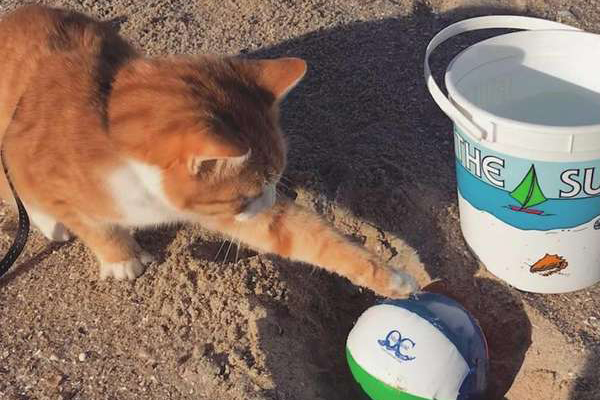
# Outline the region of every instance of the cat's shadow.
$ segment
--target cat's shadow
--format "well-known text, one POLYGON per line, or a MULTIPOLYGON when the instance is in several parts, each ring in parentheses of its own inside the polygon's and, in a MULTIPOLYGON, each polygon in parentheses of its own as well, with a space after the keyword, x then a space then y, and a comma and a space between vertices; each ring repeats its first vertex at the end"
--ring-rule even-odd
MULTIPOLYGON (((357 216, 384 230, 395 234, 417 249, 429 275, 444 280, 444 291, 458 299, 479 319, 489 342, 491 361, 489 400, 503 398, 515 379, 531 342, 531 325, 518 294, 507 286, 490 279, 476 278, 478 263, 463 244, 456 218, 448 214, 449 207, 456 202, 451 123, 430 98, 423 80, 423 56, 428 41, 453 19, 475 14, 498 13, 498 10, 469 9, 452 16, 437 15, 420 5, 411 16, 356 23, 315 32, 246 55, 250 58, 288 56, 299 56, 307 60, 309 69, 304 81, 290 95, 282 107, 282 123, 290 143, 290 157, 287 176, 293 183, 326 197, 326 201, 348 209, 357 216)), ((263 301, 272 312, 259 324, 261 345, 276 386, 268 395, 276 399, 299 399, 308 398, 334 400, 362 398, 345 364, 344 348, 346 337, 355 320, 375 299, 371 293, 356 291, 343 279, 321 272, 315 274, 308 268, 279 261, 290 299, 284 308, 263 301)), ((460 38, 446 45, 432 65, 438 72, 468 41, 460 38)))

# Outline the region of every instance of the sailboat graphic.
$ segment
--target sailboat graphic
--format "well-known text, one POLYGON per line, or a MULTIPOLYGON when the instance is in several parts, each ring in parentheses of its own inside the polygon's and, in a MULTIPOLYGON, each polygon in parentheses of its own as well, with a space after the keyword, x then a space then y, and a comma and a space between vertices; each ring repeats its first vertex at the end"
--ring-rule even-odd
POLYGON ((539 185, 534 165, 532 165, 527 174, 515 189, 510 194, 510 196, 519 202, 520 206, 509 205, 509 208, 514 211, 523 212, 533 214, 542 215, 544 211, 529 208, 545 202, 548 200, 543 193, 539 185))

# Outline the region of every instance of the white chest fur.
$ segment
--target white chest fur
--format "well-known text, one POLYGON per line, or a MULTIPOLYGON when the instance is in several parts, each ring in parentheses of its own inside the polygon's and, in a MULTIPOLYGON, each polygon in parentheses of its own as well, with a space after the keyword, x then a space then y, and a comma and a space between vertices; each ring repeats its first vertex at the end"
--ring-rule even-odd
POLYGON ((141 227, 176 222, 185 219, 183 214, 179 212, 170 204, 163 190, 161 170, 155 167, 131 160, 113 171, 107 179, 107 184, 121 216, 120 221, 114 221, 124 226, 141 227))

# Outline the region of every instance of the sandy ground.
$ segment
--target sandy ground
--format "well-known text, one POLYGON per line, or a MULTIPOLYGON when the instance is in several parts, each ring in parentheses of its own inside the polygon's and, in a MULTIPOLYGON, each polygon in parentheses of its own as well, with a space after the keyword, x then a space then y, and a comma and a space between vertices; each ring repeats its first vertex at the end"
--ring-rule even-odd
MULTIPOLYGON (((459 231, 450 123, 430 99, 422 80, 422 57, 427 43, 434 33, 460 17, 503 11, 536 15, 600 31, 600 8, 594 0, 554 1, 366 0, 229 0, 213 1, 70 0, 57 2, 114 21, 122 33, 150 54, 216 52, 254 57, 290 55, 305 57, 311 65, 306 79, 283 105, 283 124, 292 146, 285 190, 299 202, 321 213, 344 232, 399 264, 416 249, 426 269, 419 275, 423 284, 438 278, 444 279, 439 289, 456 297, 479 318, 488 339, 492 356, 489 399, 600 400, 600 286, 568 295, 535 295, 516 291, 489 275, 467 251, 459 231)), ((135 283, 99 282, 93 257, 79 241, 53 246, 36 233, 15 268, 0 281, 0 398, 8 400, 41 399, 108 399, 331 400, 362 399, 347 370, 343 353, 345 338, 357 316, 376 300, 370 292, 355 288, 345 280, 314 269, 243 249, 218 252, 223 240, 190 226, 138 233, 141 244, 161 258, 135 283)), ((0 247, 6 250, 14 234, 15 217, 4 209, 1 217, 0 247)), ((438 71, 472 36, 445 45, 434 64, 438 71)), ((19 1, 0 0, 0 13, 13 8, 19 1)))

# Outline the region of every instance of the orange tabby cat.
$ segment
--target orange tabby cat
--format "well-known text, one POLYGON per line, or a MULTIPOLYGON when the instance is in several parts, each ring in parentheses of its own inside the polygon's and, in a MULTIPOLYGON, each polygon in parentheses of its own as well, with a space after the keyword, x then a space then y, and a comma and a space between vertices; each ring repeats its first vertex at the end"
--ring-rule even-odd
MULTIPOLYGON (((0 128, 9 173, 35 225, 51 240, 67 240, 72 231, 98 255, 101 278, 135 279, 153 258, 139 247, 128 230, 181 221, 192 222, 236 238, 254 248, 326 268, 386 296, 403 296, 418 289, 412 276, 389 267, 362 248, 350 243, 315 215, 284 199, 275 199, 275 187, 286 163, 286 143, 278 127, 278 103, 305 75, 306 62, 293 58, 251 61, 234 58, 184 57, 146 58, 103 23, 74 12, 39 6, 27 6, 3 17, 0 23, 0 128)), ((6 180, 2 175, 0 189, 5 200, 12 201, 6 180)))

